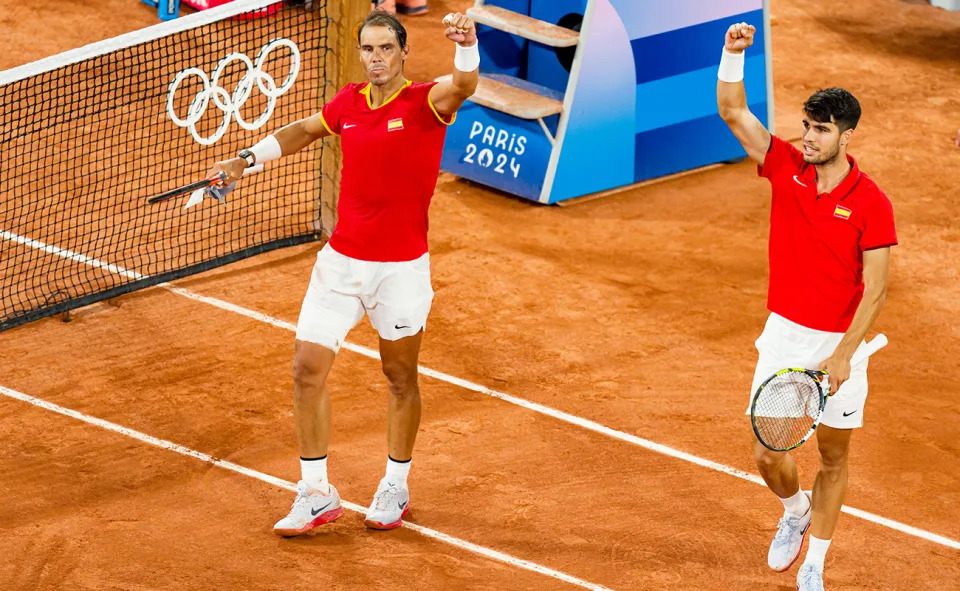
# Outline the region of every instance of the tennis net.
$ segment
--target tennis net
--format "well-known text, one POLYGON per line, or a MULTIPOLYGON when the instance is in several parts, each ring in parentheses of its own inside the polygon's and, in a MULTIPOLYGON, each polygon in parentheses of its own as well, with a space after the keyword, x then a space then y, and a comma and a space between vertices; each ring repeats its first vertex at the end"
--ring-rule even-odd
POLYGON ((327 80, 328 27, 327 1, 241 0, 0 73, 0 330, 212 268, 273 249, 321 239, 325 229, 321 214, 321 164, 324 148, 321 143, 269 165, 263 173, 243 178, 224 206, 209 199, 186 211, 183 206, 188 196, 148 206, 147 198, 202 178, 214 162, 230 157, 271 131, 317 111, 329 87, 327 80))

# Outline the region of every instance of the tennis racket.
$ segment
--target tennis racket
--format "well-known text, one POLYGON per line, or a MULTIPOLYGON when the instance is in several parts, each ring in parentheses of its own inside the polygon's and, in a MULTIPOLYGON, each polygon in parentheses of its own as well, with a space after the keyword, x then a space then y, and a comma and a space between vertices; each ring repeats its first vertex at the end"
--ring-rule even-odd
MULTIPOLYGON (((799 368, 788 368, 779 371, 764 381, 757 390, 751 408, 751 423, 758 440, 767 448, 774 451, 788 451, 799 447, 813 434, 819 423, 830 393, 828 375, 821 371, 799 368)), ((886 345, 888 341, 885 335, 879 334, 852 357, 851 366, 857 365, 886 345)))
MULTIPOLYGON (((226 178, 226 173, 222 171, 202 180, 170 190, 148 199, 148 203, 152 204, 162 202, 175 197, 222 183, 226 178)), ((244 170, 243 176, 259 172, 263 170, 263 165, 259 164, 244 170)))

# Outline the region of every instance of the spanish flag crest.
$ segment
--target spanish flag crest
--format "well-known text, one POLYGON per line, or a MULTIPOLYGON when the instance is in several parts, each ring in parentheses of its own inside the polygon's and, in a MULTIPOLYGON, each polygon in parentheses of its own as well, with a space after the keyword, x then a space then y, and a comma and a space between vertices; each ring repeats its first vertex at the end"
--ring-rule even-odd
POLYGON ((388 131, 393 131, 402 130, 404 127, 402 118, 396 118, 388 121, 388 131))
POLYGON ((850 215, 852 214, 852 210, 841 205, 837 205, 834 211, 834 216, 843 219, 849 219, 850 215))

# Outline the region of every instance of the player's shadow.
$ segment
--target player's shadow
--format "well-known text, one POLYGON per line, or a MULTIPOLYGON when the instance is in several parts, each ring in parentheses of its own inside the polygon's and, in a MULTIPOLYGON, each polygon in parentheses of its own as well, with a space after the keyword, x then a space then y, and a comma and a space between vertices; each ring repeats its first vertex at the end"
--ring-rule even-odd
MULTIPOLYGON (((287 538, 277 538, 277 542, 280 547, 289 549, 316 546, 330 547, 335 546, 356 546, 358 535, 362 534, 354 523, 344 524, 335 523, 322 526, 315 535, 304 535, 287 538)), ((361 522, 360 527, 364 527, 361 522)))

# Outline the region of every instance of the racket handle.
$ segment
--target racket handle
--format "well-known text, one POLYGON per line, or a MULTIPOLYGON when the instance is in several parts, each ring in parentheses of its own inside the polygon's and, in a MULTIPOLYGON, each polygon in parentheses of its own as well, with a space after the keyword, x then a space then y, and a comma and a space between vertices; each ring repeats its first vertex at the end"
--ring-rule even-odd
POLYGON ((200 181, 195 182, 166 192, 148 199, 148 203, 152 204, 165 201, 171 198, 191 192, 199 188, 203 188, 222 181, 223 172, 217 174, 200 181))
POLYGON ((889 340, 887 338, 883 333, 879 334, 870 341, 860 350, 855 353, 851 360, 851 366, 857 365, 887 345, 889 340))

